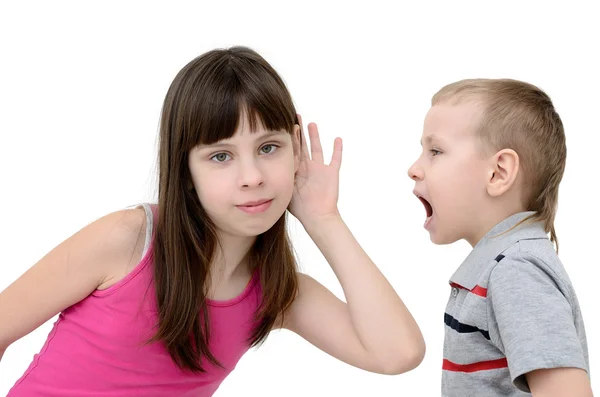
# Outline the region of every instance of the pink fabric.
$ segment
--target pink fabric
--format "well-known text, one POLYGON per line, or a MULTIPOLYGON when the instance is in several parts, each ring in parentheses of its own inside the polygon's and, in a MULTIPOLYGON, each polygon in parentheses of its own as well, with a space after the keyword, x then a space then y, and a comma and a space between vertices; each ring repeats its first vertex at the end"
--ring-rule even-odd
POLYGON ((230 301, 208 301, 211 326, 211 350, 226 370, 204 363, 209 372, 202 374, 194 374, 180 370, 170 357, 165 347, 159 343, 143 345, 153 333, 157 318, 157 309, 153 279, 153 244, 151 243, 144 257, 134 270, 122 280, 106 290, 96 291, 86 298, 61 313, 39 354, 35 355, 32 364, 12 388, 7 397, 68 397, 72 396, 83 397, 99 396, 106 397, 167 397, 186 396, 203 397, 212 395, 248 348, 245 341, 250 334, 253 315, 260 302, 261 296, 260 285, 255 274, 243 293, 230 301))

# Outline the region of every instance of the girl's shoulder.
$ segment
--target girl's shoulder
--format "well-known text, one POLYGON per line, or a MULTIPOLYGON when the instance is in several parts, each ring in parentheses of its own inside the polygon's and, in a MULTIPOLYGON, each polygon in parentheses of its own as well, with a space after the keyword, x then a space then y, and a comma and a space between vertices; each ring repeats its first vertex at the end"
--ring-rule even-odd
POLYGON ((149 204, 141 204, 118 211, 106 216, 115 217, 115 224, 112 238, 107 241, 108 244, 114 244, 113 251, 115 255, 115 259, 114 266, 109 266, 108 270, 109 272, 103 283, 98 286, 97 290, 103 290, 110 287, 128 275, 140 262, 145 255, 151 243, 154 214, 153 211, 154 207, 149 204))
POLYGON ((103 216, 85 226, 54 248, 0 294, 0 324, 8 324, 0 328, 0 351, 12 343, 38 327, 63 310, 87 297, 96 290, 112 285, 127 275, 138 263, 146 246, 147 211, 145 207, 135 208, 116 211, 103 216))

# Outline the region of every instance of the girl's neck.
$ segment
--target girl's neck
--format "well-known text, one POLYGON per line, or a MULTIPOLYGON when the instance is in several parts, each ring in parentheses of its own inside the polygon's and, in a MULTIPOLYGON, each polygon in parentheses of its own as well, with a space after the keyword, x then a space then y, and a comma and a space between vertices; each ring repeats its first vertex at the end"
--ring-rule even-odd
POLYGON ((242 291, 251 276, 250 264, 248 262, 248 253, 256 239, 255 237, 247 238, 235 236, 219 236, 220 246, 218 246, 211 264, 210 279, 207 292, 210 299, 224 300, 233 298, 242 291))
POLYGON ((240 270, 244 273, 248 270, 239 268, 248 268, 247 256, 252 246, 256 240, 256 237, 244 237, 221 234, 219 236, 220 246, 217 247, 211 266, 212 273, 218 274, 227 279, 231 277, 240 270))

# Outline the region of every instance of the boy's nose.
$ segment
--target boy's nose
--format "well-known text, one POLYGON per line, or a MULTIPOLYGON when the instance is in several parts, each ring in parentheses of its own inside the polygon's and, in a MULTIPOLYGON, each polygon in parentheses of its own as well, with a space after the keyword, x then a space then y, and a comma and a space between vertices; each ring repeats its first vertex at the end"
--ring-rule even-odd
POLYGON ((423 179, 423 174, 422 170, 418 167, 416 163, 414 163, 408 170, 408 177, 415 181, 422 179, 423 179))

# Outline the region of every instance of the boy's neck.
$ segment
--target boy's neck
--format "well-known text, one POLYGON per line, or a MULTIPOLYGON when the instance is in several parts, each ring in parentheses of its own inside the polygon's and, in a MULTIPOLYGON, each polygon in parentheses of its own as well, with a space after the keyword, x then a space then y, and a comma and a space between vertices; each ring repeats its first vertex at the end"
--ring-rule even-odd
POLYGON ((477 222, 478 226, 474 233, 464 239, 471 245, 472 249, 497 225, 511 216, 525 211, 527 210, 520 205, 509 206, 511 207, 495 208, 482 212, 486 215, 480 217, 481 222, 477 222))

